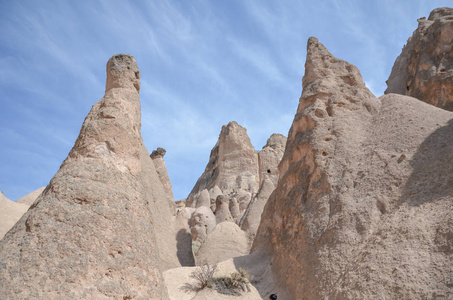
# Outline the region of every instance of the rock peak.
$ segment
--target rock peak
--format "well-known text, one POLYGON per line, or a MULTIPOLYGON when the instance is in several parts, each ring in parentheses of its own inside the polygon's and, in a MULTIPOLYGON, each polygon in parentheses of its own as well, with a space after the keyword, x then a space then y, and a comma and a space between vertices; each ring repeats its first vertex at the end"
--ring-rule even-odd
POLYGON ((150 156, 153 159, 157 157, 164 157, 164 156, 166 153, 166 149, 159 147, 155 150, 153 150, 150 156))
POLYGON ((431 11, 430 16, 429 14, 428 20, 434 21, 437 20, 441 19, 446 16, 453 16, 453 8, 445 7, 440 7, 442 8, 437 8, 431 11))
POLYGON ((113 88, 135 88, 139 93, 140 87, 140 73, 135 59, 132 55, 126 54, 118 54, 111 57, 107 63, 107 73, 106 92, 113 88))

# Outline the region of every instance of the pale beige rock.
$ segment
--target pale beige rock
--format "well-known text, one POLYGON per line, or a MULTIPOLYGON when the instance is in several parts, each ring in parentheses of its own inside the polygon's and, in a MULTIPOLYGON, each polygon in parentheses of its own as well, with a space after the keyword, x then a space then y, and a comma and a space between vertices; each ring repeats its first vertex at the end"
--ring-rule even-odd
POLYGON ((217 186, 215 186, 209 190, 210 195, 211 207, 211 208, 214 213, 216 206, 216 200, 218 196, 223 195, 223 194, 219 187, 217 186))
POLYGON ((223 195, 219 195, 216 200, 216 208, 215 213, 216 223, 218 224, 222 222, 232 222, 234 221, 229 209, 229 199, 223 195))
POLYGON ((22 197, 15 202, 17 203, 21 203, 29 205, 29 206, 32 205, 39 195, 44 191, 45 187, 42 187, 22 197))
MULTIPOLYGON (((107 80, 105 96, 94 106, 86 118, 73 148, 45 190, 0 243, 0 295, 6 299, 168 299, 159 266, 161 260, 156 231, 161 230, 155 225, 163 219, 167 220, 172 216, 163 214, 167 208, 165 194, 153 164, 143 143, 140 133, 139 71, 134 58, 130 55, 120 54, 112 57, 107 64, 107 80), (166 206, 162 211, 158 206, 166 206)), ((176 246, 172 249, 159 245, 172 253, 176 260, 176 246)))
MULTIPOLYGON (((198 180, 187 199, 187 205, 191 207, 195 196, 204 189, 210 190, 216 186, 218 187, 223 195, 229 195, 234 193, 239 189, 247 191, 251 193, 256 193, 259 187, 259 174, 258 155, 247 135, 246 129, 235 122, 231 122, 223 126, 217 143, 211 151, 210 158, 204 172, 198 180)), ((211 193, 211 199, 213 198, 211 193)))
POLYGON ((452 44, 453 36, 453 8, 438 8, 432 11, 428 19, 422 18, 418 20, 418 28, 414 31, 413 36, 409 38, 400 55, 396 60, 389 78, 387 82, 388 87, 385 93, 395 93, 412 96, 418 99, 444 109, 453 111, 453 48, 452 44))
POLYGON ((259 191, 257 195, 250 203, 239 225, 241 229, 245 231, 247 235, 249 249, 250 248, 256 235, 261 219, 262 214, 266 203, 275 188, 275 187, 271 179, 266 178, 263 182, 259 191))
POLYGON ((29 205, 21 203, 14 202, 5 197, 0 190, 0 241, 4 237, 7 232, 12 228, 21 217, 28 209, 29 205))
POLYGON ((195 262, 198 266, 201 263, 205 262, 213 264, 226 260, 230 258, 247 254, 247 240, 245 232, 240 229, 238 225, 233 222, 223 222, 217 225, 212 232, 208 236, 195 255, 195 262))
POLYGON ((207 189, 203 189, 205 190, 202 190, 197 200, 196 201, 196 207, 205 206, 210 208, 211 206, 210 194, 209 193, 207 189))
POLYGON ((165 163, 164 158, 163 158, 166 153, 165 149, 158 147, 160 148, 158 148, 152 152, 150 156, 153 161, 155 167, 160 181, 162 184, 167 195, 168 200, 173 204, 174 200, 174 196, 173 195, 171 182, 169 177, 165 163))
POLYGON ((212 232, 216 225, 216 218, 211 209, 205 206, 201 206, 194 211, 189 221, 189 225, 191 229, 192 239, 193 241, 197 241, 203 244, 208 234, 212 232))
POLYGON ((314 37, 309 39, 302 97, 288 137, 287 147, 279 168, 281 176, 277 187, 266 204, 252 251, 266 252, 272 263, 271 268, 279 282, 271 284, 287 289, 290 299, 299 299, 300 295, 308 299, 452 299, 451 274, 453 240, 451 204, 453 200, 453 113, 435 107, 409 97, 392 94, 376 99, 366 88, 357 69, 353 66, 332 56, 314 37))
POLYGON ((277 185, 279 177, 278 166, 283 156, 286 144, 287 138, 280 134, 272 134, 270 138, 268 139, 266 144, 258 154, 259 160, 260 183, 261 185, 266 178, 270 179, 275 186, 277 185))
POLYGON ((231 215, 235 221, 236 223, 236 221, 240 215, 239 203, 235 197, 234 197, 229 200, 229 209, 231 213, 231 215))

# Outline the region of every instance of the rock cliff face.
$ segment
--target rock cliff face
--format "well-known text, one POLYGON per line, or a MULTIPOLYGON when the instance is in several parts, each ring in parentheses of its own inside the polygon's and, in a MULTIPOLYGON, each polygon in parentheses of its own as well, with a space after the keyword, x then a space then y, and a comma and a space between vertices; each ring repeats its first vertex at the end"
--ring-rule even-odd
POLYGON ((134 58, 129 55, 120 54, 112 57, 107 64, 107 80, 105 96, 93 107, 83 123, 82 128, 73 148, 45 190, 0 243, 0 294, 7 299, 39 298, 44 299, 104 299, 108 298, 123 299, 164 299, 168 298, 161 274, 159 241, 156 214, 160 213, 165 219, 171 217, 159 208, 159 201, 166 203, 164 190, 140 135, 141 123, 139 94, 140 74, 134 58))
POLYGON ((282 288, 288 291, 292 299, 448 299, 453 296, 451 277, 453 242, 453 213, 451 209, 453 198, 453 113, 435 107, 409 97, 392 94, 376 99, 365 86, 356 67, 331 55, 317 39, 309 38, 306 66, 299 106, 289 133, 286 150, 279 167, 280 177, 277 187, 266 204, 252 251, 268 254, 272 261, 272 269, 282 288))
POLYGON ((396 60, 389 78, 387 82, 388 87, 385 93, 395 93, 403 95, 408 95, 446 110, 453 111, 453 49, 452 45, 453 35, 453 8, 438 8, 432 11, 428 19, 422 18, 418 20, 418 27, 408 41, 401 54, 396 60))

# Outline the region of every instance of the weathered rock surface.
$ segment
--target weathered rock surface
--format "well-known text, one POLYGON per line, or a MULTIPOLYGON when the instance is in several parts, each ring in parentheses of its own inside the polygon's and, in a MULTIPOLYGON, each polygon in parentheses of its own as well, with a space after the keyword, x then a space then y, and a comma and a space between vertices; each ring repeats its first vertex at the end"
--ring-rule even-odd
POLYGON ((166 153, 165 149, 158 147, 160 148, 158 148, 152 152, 150 156, 153 161, 155 167, 160 181, 162 183, 165 192, 169 201, 174 202, 174 195, 173 195, 171 182, 169 177, 168 174, 164 159, 163 158, 166 153))
MULTIPOLYGON (((248 212, 253 212, 248 218, 246 229, 249 240, 246 252, 250 249, 252 240, 255 235, 260 219, 260 215, 270 193, 269 187, 277 184, 279 176, 278 171, 278 165, 283 155, 287 138, 279 134, 274 134, 268 139, 267 143, 259 153, 255 150, 247 134, 247 130, 233 121, 222 127, 218 141, 212 150, 209 161, 204 172, 187 198, 186 205, 190 207, 210 207, 215 214, 216 223, 233 222, 239 225, 245 219, 248 212), (257 201, 257 194, 260 189, 266 192, 261 193, 257 201), (259 188, 267 180, 265 189, 259 188), (252 208, 255 204, 258 207, 252 208)), ((203 255, 217 256, 216 251, 223 251, 219 255, 224 258, 230 258, 238 254, 235 248, 231 253, 227 254, 228 250, 217 247, 209 249, 210 245, 202 244, 208 239, 209 233, 204 230, 203 226, 191 221, 191 228, 194 253, 198 254, 198 249, 203 248, 203 255)), ((245 232, 236 231, 238 235, 236 239, 230 238, 231 242, 241 245, 245 232)))
POLYGON ((14 202, 5 197, 0 190, 0 241, 4 236, 16 223, 21 217, 28 209, 29 205, 21 203, 14 202))
POLYGON ((292 299, 380 299, 449 299, 453 297, 451 274, 453 243, 453 213, 451 207, 453 193, 453 114, 410 97, 392 94, 376 99, 366 88, 356 67, 331 55, 317 39, 309 38, 306 66, 299 106, 289 133, 286 150, 279 167, 280 179, 277 187, 266 204, 252 251, 259 253, 268 253, 276 277, 292 299))
POLYGON ((453 37, 453 8, 438 8, 432 11, 428 19, 422 18, 418 20, 418 28, 414 31, 413 36, 409 38, 400 55, 396 60, 389 78, 387 82, 388 87, 385 93, 395 93, 403 95, 408 95, 441 108, 448 110, 453 111, 453 47, 452 43, 453 37))
POLYGON ((32 205, 39 195, 44 191, 45 187, 42 187, 22 197, 15 202, 17 203, 21 203, 29 205, 29 206, 32 205))
POLYGON ((187 206, 197 206, 193 202, 195 195, 205 189, 209 190, 217 186, 224 195, 232 194, 239 189, 245 190, 255 194, 259 187, 259 175, 258 154, 251 143, 246 131, 247 130, 235 122, 231 122, 227 125, 223 126, 217 143, 211 151, 210 158, 204 172, 195 185, 187 199, 187 206))
MULTIPOLYGON (((156 224, 171 217, 157 206, 163 206, 167 208, 164 190, 160 182, 156 170, 141 139, 140 103, 139 98, 140 74, 134 58, 129 55, 120 54, 112 57, 107 64, 107 80, 105 96, 92 109, 86 118, 73 148, 47 187, 21 219, 0 242, 0 296, 9 299, 26 299, 30 298, 49 299, 133 299, 164 299, 168 298, 159 266, 162 252, 157 245, 161 242, 156 224)), ((166 248, 176 259, 176 249, 170 249, 166 248)))
POLYGON ((221 195, 217 197, 216 202, 216 208, 215 213, 216 223, 218 224, 222 222, 233 222, 233 218, 230 211, 229 206, 229 199, 222 195, 221 195))
POLYGON ((263 182, 259 191, 257 195, 249 205, 239 225, 240 225, 241 229, 245 231, 247 235, 249 249, 250 249, 255 237, 261 220, 261 216, 263 212, 265 205, 275 188, 274 184, 270 179, 266 178, 263 182))
POLYGON ((189 221, 189 225, 191 229, 192 233, 192 237, 193 241, 197 241, 200 243, 204 242, 208 234, 212 232, 216 225, 216 218, 214 214, 210 208, 202 206, 195 210, 192 214, 191 218, 189 221))
POLYGON ((287 138, 280 134, 272 134, 270 138, 268 139, 266 144, 259 153, 259 162, 260 182, 261 185, 266 178, 271 180, 274 185, 277 185, 279 177, 278 166, 283 156, 286 144, 287 138))
POLYGON ((202 243, 195 256, 195 261, 197 265, 205 262, 213 264, 226 260, 233 257, 245 255, 248 253, 247 244, 247 240, 245 232, 240 229, 238 225, 232 222, 223 222, 216 225, 213 231, 209 234, 207 236, 206 240, 202 243))

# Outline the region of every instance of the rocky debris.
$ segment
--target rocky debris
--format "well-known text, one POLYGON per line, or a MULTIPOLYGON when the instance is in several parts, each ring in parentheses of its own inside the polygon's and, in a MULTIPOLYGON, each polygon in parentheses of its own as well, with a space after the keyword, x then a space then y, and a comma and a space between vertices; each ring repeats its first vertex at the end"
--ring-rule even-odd
POLYGON ((162 184, 167 195, 168 200, 172 203, 174 202, 174 196, 172 192, 172 186, 169 178, 164 159, 163 158, 166 153, 166 149, 158 147, 157 149, 152 152, 150 156, 153 162, 157 172, 159 179, 162 184))
POLYGON ((0 294, 7 299, 39 298, 44 299, 100 299, 115 298, 168 299, 160 268, 160 261, 165 259, 165 250, 176 258, 176 246, 167 243, 158 245, 163 242, 158 234, 169 234, 156 225, 164 220, 168 223, 171 216, 168 205, 161 205, 165 198, 165 193, 154 166, 142 141, 140 130, 141 125, 139 92, 140 84, 140 74, 134 58, 130 55, 120 54, 112 57, 107 64, 107 80, 105 96, 95 104, 86 118, 73 148, 45 190, 0 243, 0 294))
POLYGON ((28 209, 30 207, 27 204, 14 202, 9 199, 0 191, 0 241, 5 235, 16 223, 28 209))
POLYGON ((279 282, 288 292, 291 299, 297 299, 301 295, 308 299, 398 299, 451 298, 452 235, 453 167, 453 113, 429 105, 410 97, 392 94, 376 99, 366 88, 356 67, 331 55, 317 39, 309 38, 306 66, 299 106, 289 133, 286 150, 279 167, 280 177, 278 185, 266 204, 252 251, 269 254, 271 268, 279 282))
POLYGON ((29 206, 33 204, 34 202, 43 191, 44 191, 45 187, 42 187, 22 197, 15 202, 17 203, 21 203, 29 205, 29 206))
POLYGON ((431 13, 428 19, 422 18, 418 20, 418 27, 413 34, 408 40, 401 53, 396 60, 389 78, 387 82, 388 87, 385 93, 395 93, 403 95, 408 95, 446 110, 453 111, 453 49, 452 45, 453 35, 453 9, 444 7, 435 9, 431 13))
POLYGON ((283 156, 286 144, 287 138, 280 134, 272 134, 270 138, 268 139, 266 144, 258 154, 259 160, 260 183, 261 185, 266 178, 270 179, 275 186, 277 185, 279 177, 278 166, 283 156))
POLYGON ((203 242, 195 255, 195 263, 198 265, 206 262, 210 264, 214 264, 228 259, 234 257, 248 254, 246 233, 240 229, 238 225, 233 222, 223 222, 216 225, 213 231, 207 235, 206 240, 203 242))

